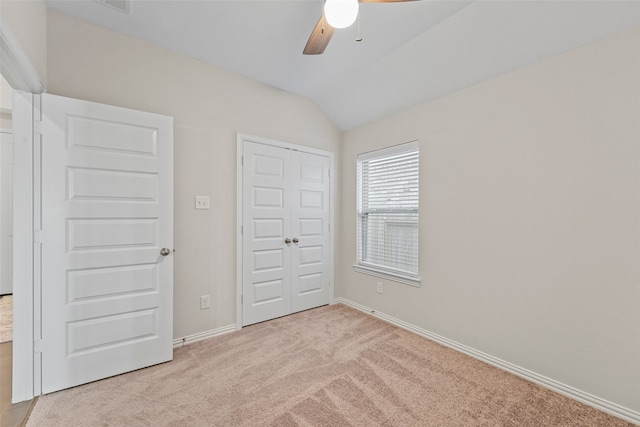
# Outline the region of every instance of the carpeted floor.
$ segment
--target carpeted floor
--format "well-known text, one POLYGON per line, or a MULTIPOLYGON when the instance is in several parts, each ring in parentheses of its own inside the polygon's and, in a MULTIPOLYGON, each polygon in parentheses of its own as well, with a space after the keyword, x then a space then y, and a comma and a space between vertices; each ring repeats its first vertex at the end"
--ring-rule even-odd
POLYGON ((175 350, 175 360, 171 362, 41 397, 30 416, 27 426, 357 426, 632 426, 628 423, 367 315, 342 305, 334 305, 308 311, 245 328, 240 331, 195 343, 175 350))
POLYGON ((0 297, 0 343, 12 341, 13 337, 12 333, 13 329, 13 314, 12 295, 5 295, 0 297))

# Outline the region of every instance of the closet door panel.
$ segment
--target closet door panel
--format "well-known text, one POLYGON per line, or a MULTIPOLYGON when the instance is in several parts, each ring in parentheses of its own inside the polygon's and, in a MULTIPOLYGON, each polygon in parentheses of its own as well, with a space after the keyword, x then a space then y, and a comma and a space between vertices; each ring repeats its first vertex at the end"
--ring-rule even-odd
POLYGON ((294 246, 292 252, 292 312, 301 311, 329 303, 329 277, 330 269, 329 246, 330 193, 329 176, 330 159, 324 156, 300 152, 295 152, 292 161, 293 180, 292 185, 292 231, 294 238, 294 246))
POLYGON ((291 151, 250 142, 245 142, 244 151, 243 188, 243 326, 290 314, 291 300, 291 265, 290 244, 285 243, 285 238, 290 236, 291 222, 291 171, 291 151))

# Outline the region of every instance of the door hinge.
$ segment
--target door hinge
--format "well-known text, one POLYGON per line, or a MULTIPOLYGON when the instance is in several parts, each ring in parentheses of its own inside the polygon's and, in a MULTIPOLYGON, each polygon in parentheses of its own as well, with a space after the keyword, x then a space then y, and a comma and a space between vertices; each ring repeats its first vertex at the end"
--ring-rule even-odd
POLYGON ((243 225, 241 225, 241 235, 243 235, 244 234, 243 225))
POLYGON ((38 244, 42 243, 42 230, 34 230, 33 239, 34 244, 38 244))
POLYGON ((33 129, 34 133, 42 135, 42 121, 34 120, 33 123, 33 129))
POLYGON ((331 225, 329 222, 328 227, 328 231, 331 231, 331 225))
POLYGON ((331 169, 328 169, 328 175, 330 179, 331 176, 331 169))
POLYGON ((245 303, 244 302, 244 297, 243 299, 244 295, 242 293, 241 295, 241 304, 245 303))
POLYGON ((34 353, 42 353, 43 351, 43 347, 42 340, 35 340, 34 343, 34 353))
POLYGON ((244 166, 244 156, 242 156, 241 159, 241 165, 244 166))

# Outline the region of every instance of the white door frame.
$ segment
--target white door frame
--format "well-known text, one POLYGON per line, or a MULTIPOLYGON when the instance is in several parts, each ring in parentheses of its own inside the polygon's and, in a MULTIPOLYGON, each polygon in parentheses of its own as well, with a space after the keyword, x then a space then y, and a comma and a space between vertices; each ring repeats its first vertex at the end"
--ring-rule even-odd
MULTIPOLYGON (((236 296, 236 330, 241 329, 243 324, 242 313, 243 267, 243 242, 242 235, 243 213, 243 152, 244 142, 250 142, 303 152, 325 156, 330 159, 330 171, 335 171, 334 153, 327 151, 301 145, 294 144, 238 133, 237 138, 237 191, 236 195, 237 199, 236 231, 236 287, 237 291, 236 296)), ((330 172, 330 230, 329 257, 330 261, 329 266, 329 304, 334 304, 334 231, 335 181, 330 172)))
POLYGON ((39 311, 33 305, 40 300, 35 298, 34 244, 34 179, 33 156, 34 147, 33 128, 33 94, 14 91, 12 109, 14 140, 14 188, 13 195, 14 201, 13 280, 13 358, 12 399, 13 403, 32 399, 36 394, 36 367, 34 349, 34 328, 36 324, 34 314, 39 311))
POLYGON ((37 387, 39 375, 38 367, 34 355, 34 327, 40 320, 34 318, 34 303, 40 300, 35 298, 34 277, 35 277, 33 244, 34 240, 34 187, 33 153, 34 145, 33 112, 33 94, 45 92, 46 88, 32 64, 2 18, 0 16, 0 72, 14 90, 12 110, 14 143, 14 256, 13 267, 14 273, 13 284, 14 325, 13 336, 12 403, 31 399, 41 391, 37 387))

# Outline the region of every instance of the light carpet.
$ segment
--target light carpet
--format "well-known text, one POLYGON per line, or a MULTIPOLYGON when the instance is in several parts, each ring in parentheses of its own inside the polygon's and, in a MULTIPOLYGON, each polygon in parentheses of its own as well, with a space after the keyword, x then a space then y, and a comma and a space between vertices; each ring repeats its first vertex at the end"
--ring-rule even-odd
POLYGON ((0 297, 0 343, 12 341, 13 321, 13 312, 12 295, 5 295, 0 297))
POLYGON ((631 424, 394 326, 338 303, 245 328, 239 331, 191 344, 175 350, 174 361, 41 397, 28 420, 28 426, 363 426, 629 426, 631 424))

